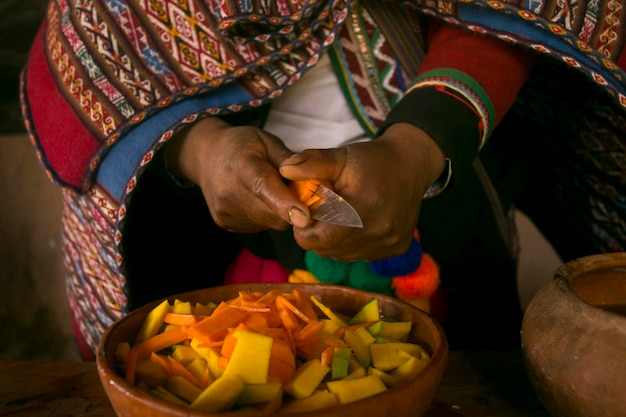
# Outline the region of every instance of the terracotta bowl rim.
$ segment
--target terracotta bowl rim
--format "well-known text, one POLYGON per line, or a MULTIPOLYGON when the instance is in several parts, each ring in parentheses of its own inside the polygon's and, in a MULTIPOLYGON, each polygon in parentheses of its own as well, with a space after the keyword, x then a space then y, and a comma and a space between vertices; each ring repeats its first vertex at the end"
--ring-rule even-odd
POLYGON ((617 252, 613 253, 599 254, 590 255, 575 259, 559 266, 555 272, 552 281, 556 288, 565 298, 569 302, 575 305, 586 313, 594 316, 609 323, 626 321, 626 316, 595 306, 584 299, 575 291, 571 284, 573 278, 584 273, 598 268, 603 266, 614 267, 624 267, 626 271, 626 252, 617 252))
MULTIPOLYGON (((159 398, 128 384, 125 379, 109 366, 107 355, 105 348, 109 335, 115 331, 132 316, 142 314, 166 299, 171 300, 190 294, 209 290, 213 288, 204 288, 172 295, 150 303, 131 311, 110 325, 103 334, 98 345, 96 353, 96 365, 100 380, 105 387, 106 393, 110 400, 109 389, 115 388, 118 392, 123 392, 126 397, 131 397, 139 403, 148 407, 156 402, 162 408, 171 409, 175 416, 196 417, 219 417, 245 415, 236 411, 224 413, 209 413, 193 411, 186 407, 180 406, 159 398)), ((431 388, 436 392, 447 364, 449 353, 449 346, 446 334, 437 320, 428 313, 398 298, 377 293, 357 289, 340 285, 323 283, 280 283, 258 283, 226 284, 219 287, 246 288, 258 286, 272 287, 276 285, 290 287, 295 286, 324 288, 333 291, 355 292, 373 296, 396 303, 417 313, 433 334, 432 338, 438 342, 431 354, 430 361, 426 366, 414 379, 380 393, 355 402, 359 403, 367 401, 371 402, 394 393, 404 391, 408 392, 412 382, 417 378, 433 374, 438 375, 436 386, 431 388)), ((310 411, 291 413, 281 413, 280 417, 320 417, 325 410, 314 410, 310 411)), ((334 414, 343 410, 349 414, 354 403, 339 405, 331 408, 334 414)), ((267 414, 254 414, 262 417, 267 414)))

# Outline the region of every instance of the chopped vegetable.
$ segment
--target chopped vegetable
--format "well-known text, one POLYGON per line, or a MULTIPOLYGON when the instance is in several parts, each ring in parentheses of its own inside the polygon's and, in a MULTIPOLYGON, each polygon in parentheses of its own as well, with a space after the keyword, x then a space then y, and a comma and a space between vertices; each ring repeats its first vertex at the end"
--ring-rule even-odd
POLYGON ((323 408, 354 401, 379 392, 415 377, 431 359, 421 346, 407 342, 412 326, 411 322, 385 320, 378 314, 378 301, 370 301, 352 317, 333 311, 318 298, 295 288, 287 294, 273 289, 265 293, 240 292, 237 297, 217 303, 195 304, 180 300, 160 302, 146 317, 133 343, 122 342, 116 347, 115 358, 128 383, 143 388, 162 399, 200 411, 223 412, 234 410, 274 413, 287 410, 302 411, 323 408))

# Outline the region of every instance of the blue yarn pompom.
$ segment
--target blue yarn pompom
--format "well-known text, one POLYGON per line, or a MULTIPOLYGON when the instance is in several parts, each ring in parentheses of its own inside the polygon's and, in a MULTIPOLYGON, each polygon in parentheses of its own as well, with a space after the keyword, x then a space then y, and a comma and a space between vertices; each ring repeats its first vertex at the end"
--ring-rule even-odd
POLYGON ((409 249, 404 255, 400 255, 384 259, 369 263, 370 268, 377 274, 384 277, 395 277, 408 275, 416 270, 420 265, 423 253, 421 245, 414 236, 411 242, 409 249))

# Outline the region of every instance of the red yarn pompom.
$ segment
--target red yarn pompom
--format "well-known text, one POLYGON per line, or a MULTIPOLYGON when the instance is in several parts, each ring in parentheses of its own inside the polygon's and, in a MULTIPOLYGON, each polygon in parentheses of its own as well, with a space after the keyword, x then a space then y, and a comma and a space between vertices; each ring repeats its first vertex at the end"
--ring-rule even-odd
POLYGON ((399 277, 392 278, 392 287, 395 291, 395 295, 399 298, 404 299, 417 299, 430 297, 439 286, 439 267, 431 256, 425 253, 422 257, 421 264, 417 270, 407 275, 399 277))

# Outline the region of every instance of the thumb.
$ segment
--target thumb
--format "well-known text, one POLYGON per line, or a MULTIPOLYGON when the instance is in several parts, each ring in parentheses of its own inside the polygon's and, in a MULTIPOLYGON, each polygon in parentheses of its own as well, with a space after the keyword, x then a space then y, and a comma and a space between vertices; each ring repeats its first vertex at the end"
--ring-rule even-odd
POLYGON ((334 183, 339 177, 344 168, 347 159, 346 148, 333 148, 331 149, 308 149, 287 158, 280 164, 279 169, 282 176, 288 179, 296 181, 314 178, 325 179, 334 183))

